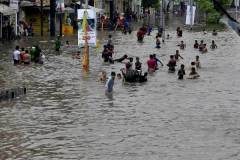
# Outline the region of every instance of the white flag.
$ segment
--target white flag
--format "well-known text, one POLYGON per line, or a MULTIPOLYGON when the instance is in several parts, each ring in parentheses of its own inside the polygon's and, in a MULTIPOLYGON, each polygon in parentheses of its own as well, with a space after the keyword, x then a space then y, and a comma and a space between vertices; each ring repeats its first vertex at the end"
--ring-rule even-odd
POLYGON ((196 7, 194 6, 192 6, 192 13, 191 11, 191 7, 189 4, 187 7, 186 20, 185 24, 188 25, 194 25, 195 15, 196 7), (192 24, 191 22, 192 19, 192 24))
POLYGON ((239 7, 239 0, 234 0, 235 7, 239 7))

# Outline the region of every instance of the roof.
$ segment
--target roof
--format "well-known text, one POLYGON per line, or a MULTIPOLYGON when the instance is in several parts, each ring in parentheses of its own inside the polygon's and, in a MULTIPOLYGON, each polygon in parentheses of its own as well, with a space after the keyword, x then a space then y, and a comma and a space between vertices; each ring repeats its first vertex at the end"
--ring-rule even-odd
POLYGON ((0 4, 0 13, 2 13, 4 15, 12 15, 16 14, 16 11, 14 10, 10 7, 6 5, 2 4, 0 4))
MULTIPOLYGON (((96 8, 92 6, 88 5, 87 6, 88 9, 92 9, 97 13, 104 13, 104 9, 96 8)), ((86 5, 85 2, 84 4, 83 2, 82 5, 85 9, 86 5)), ((80 2, 76 2, 76 4, 80 5, 81 3, 80 2)))

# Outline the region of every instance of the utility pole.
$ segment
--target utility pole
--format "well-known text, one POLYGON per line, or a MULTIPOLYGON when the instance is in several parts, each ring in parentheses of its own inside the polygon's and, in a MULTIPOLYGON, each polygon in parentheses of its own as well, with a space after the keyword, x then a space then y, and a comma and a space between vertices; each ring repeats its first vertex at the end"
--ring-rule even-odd
POLYGON ((237 14, 238 10, 238 7, 236 5, 236 22, 238 18, 238 12, 237 14))
POLYGON ((2 19, 3 21, 2 14, 2 13, 0 13, 0 39, 2 40, 3 39, 2 32, 2 26, 3 28, 2 24, 3 26, 2 19))
POLYGON ((62 2, 64 6, 64 1, 60 0, 59 2, 60 6, 59 11, 60 11, 59 24, 60 22, 59 28, 60 26, 59 30, 59 34, 61 38, 62 36, 62 2))
POLYGON ((43 36, 43 0, 41 0, 41 36, 43 36))
POLYGON ((235 16, 237 22, 238 19, 238 10, 239 4, 239 0, 236 0, 234 1, 235 5, 235 13, 236 15, 235 16))
POLYGON ((192 31, 193 21, 193 4, 192 0, 190 0, 190 28, 192 31))
POLYGON ((161 6, 160 10, 161 12, 160 13, 161 17, 161 21, 160 26, 162 30, 162 38, 164 42, 165 40, 165 20, 164 5, 164 0, 161 1, 161 6))
POLYGON ((110 18, 111 22, 113 22, 114 16, 114 0, 110 0, 109 4, 110 6, 109 5, 110 9, 110 18))
POLYGON ((55 36, 55 16, 56 10, 55 6, 56 4, 55 0, 50 0, 50 36, 55 36))

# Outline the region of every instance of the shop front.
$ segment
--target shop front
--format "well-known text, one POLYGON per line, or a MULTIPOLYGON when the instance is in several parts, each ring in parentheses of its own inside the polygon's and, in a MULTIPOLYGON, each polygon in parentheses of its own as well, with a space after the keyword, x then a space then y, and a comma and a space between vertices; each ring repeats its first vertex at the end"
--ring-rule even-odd
POLYGON ((17 34, 17 12, 18 11, 14 10, 8 6, 3 4, 0 4, 0 39, 3 39, 10 40, 16 36, 17 34))

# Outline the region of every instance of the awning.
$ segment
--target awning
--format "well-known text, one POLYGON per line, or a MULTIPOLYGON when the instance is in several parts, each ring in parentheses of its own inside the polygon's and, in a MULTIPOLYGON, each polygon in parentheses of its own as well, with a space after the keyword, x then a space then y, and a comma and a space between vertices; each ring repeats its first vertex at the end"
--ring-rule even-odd
MULTIPOLYGON (((104 9, 96 8, 92 6, 88 5, 87 8, 87 9, 91 9, 95 10, 96 13, 104 13, 105 12, 104 9)), ((85 8, 86 4, 85 6, 85 3, 82 3, 83 8, 85 8)), ((80 2, 76 2, 76 4, 80 5, 80 2)))
POLYGON ((104 9, 96 8, 92 6, 88 5, 89 8, 95 10, 96 13, 104 13, 105 12, 104 9))
POLYGON ((0 4, 0 13, 2 13, 4 15, 12 15, 16 14, 16 11, 11 8, 10 7, 6 5, 0 4))
POLYGON ((70 7, 66 7, 65 9, 64 7, 64 11, 70 13, 74 13, 74 9, 70 7))
POLYGON ((28 1, 21 1, 20 4, 21 7, 31 7, 36 5, 32 2, 28 1))

